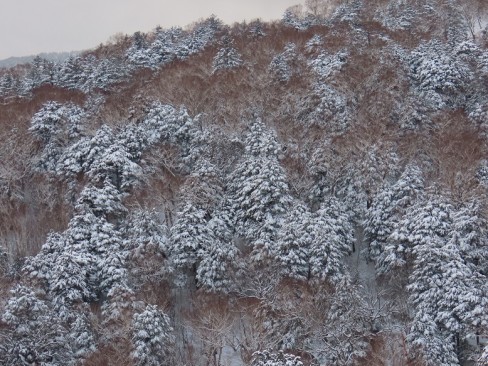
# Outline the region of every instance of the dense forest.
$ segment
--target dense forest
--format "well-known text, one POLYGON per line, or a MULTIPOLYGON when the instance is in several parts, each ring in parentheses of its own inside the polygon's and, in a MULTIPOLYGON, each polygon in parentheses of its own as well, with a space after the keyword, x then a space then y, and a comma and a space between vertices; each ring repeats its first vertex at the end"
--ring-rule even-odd
POLYGON ((482 0, 309 0, 286 10, 280 22, 255 21, 224 25, 215 15, 183 28, 155 28, 152 32, 113 36, 107 43, 58 63, 37 57, 30 63, 0 70, 0 365, 274 366, 349 365, 418 366, 488 365, 488 3, 482 0))

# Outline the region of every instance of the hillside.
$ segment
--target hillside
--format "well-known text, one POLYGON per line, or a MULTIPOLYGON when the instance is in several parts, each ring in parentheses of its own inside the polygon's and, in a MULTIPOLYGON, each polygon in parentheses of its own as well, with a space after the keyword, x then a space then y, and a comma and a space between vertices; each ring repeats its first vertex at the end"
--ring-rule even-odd
POLYGON ((228 26, 214 16, 184 28, 161 29, 122 37, 58 63, 37 57, 30 63, 0 71, 0 365, 199 365, 230 366, 388 365, 399 366, 488 365, 488 159, 488 7, 483 2, 446 0, 316 1, 288 9, 281 21, 240 23, 228 26))
POLYGON ((42 53, 38 55, 27 56, 17 57, 11 57, 4 59, 0 60, 0 68, 11 68, 17 65, 29 63, 32 63, 37 56, 43 59, 53 62, 63 62, 71 56, 76 56, 81 52, 51 52, 49 53, 42 53))

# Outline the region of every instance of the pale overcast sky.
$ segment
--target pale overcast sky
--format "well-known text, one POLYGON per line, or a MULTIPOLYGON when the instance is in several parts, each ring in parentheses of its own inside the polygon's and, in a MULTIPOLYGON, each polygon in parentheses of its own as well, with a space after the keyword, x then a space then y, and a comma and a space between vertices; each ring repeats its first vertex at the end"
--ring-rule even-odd
POLYGON ((160 25, 164 28, 177 25, 185 26, 200 18, 215 14, 226 23, 230 24, 237 21, 259 18, 264 20, 279 19, 287 7, 302 2, 298 0, 134 0, 0 0, 0 59, 16 56, 23 56, 46 52, 70 51, 88 49, 108 40, 111 35, 120 32, 130 34, 138 30, 148 31, 160 25))

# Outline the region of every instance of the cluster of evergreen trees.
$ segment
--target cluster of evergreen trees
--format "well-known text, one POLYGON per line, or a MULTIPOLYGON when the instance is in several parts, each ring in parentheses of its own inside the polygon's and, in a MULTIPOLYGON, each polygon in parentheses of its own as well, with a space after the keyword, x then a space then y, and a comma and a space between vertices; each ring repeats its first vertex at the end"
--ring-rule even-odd
MULTIPOLYGON (((486 132, 488 120, 488 43, 481 23, 475 28, 461 2, 438 0, 408 1, 392 0, 378 5, 359 0, 330 2, 309 1, 306 15, 294 8, 287 10, 280 24, 249 23, 228 28, 213 16, 187 31, 177 28, 137 34, 99 55, 83 55, 57 66, 39 58, 20 76, 10 69, 0 75, 0 96, 6 109, 35 97, 39 86, 49 83, 66 91, 79 90, 87 97, 81 101, 44 100, 20 132, 32 141, 28 170, 19 178, 26 185, 45 184, 50 190, 59 189, 67 223, 62 230, 48 232, 40 250, 25 258, 16 258, 7 245, 0 249, 2 279, 7 283, 1 308, 0 363, 7 365, 59 365, 128 363, 137 365, 220 364, 232 360, 251 366, 385 364, 385 359, 396 364, 461 365, 471 361, 486 365, 488 349, 483 343, 488 331, 488 256, 486 132), (164 80, 169 64, 192 68, 190 61, 211 53, 193 73, 207 84, 199 92, 212 95, 211 84, 233 91, 219 94, 217 104, 173 105, 152 89, 150 96, 140 85, 127 109, 110 115, 110 98, 125 94, 138 70, 144 68, 156 80, 164 80), (233 122, 224 112, 227 101, 234 103, 233 122), (433 6, 442 10, 442 17, 434 22, 433 6)), ((11 191, 11 168, 0 170, 0 199, 14 213, 11 191)), ((484 8, 479 4, 471 14, 481 14, 484 8)))

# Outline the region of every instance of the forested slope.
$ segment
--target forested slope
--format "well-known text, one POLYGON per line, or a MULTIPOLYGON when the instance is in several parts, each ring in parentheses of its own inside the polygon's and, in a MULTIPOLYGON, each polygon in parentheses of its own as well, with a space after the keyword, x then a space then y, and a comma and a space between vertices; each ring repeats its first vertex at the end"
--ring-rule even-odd
POLYGON ((225 25, 214 16, 183 28, 162 29, 126 36, 57 64, 38 57, 30 64, 0 70, 0 361, 1 365, 218 365, 287 366, 320 365, 488 365, 488 281, 487 194, 488 180, 488 34, 486 5, 480 1, 417 0, 353 1, 307 1, 308 9, 288 8, 280 22, 225 25))

